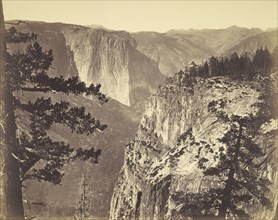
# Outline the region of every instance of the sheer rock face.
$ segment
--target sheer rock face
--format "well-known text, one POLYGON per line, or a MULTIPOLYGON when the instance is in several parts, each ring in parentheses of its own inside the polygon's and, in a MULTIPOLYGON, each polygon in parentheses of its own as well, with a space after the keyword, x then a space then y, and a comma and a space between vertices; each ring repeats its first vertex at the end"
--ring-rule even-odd
POLYGON ((80 27, 68 27, 63 30, 66 40, 66 44, 74 52, 74 58, 79 74, 80 79, 88 84, 92 82, 96 82, 102 84, 102 91, 122 103, 129 106, 148 97, 154 90, 158 84, 162 82, 164 78, 153 61, 135 49, 136 41, 132 39, 128 33, 124 32, 114 32, 101 29, 96 29, 80 27))
MULTIPOLYGON (((157 93, 149 98, 145 112, 142 118, 135 138, 126 146, 125 155, 125 160, 115 187, 111 203, 110 219, 172 219, 173 213, 177 213, 180 207, 173 198, 174 193, 198 192, 205 187, 212 187, 219 182, 214 177, 205 177, 198 167, 198 159, 195 157, 200 149, 196 142, 208 142, 212 147, 213 153, 204 148, 200 150, 200 156, 206 156, 211 164, 217 163, 217 159, 214 158, 215 152, 219 152, 220 144, 217 139, 223 136, 229 125, 222 123, 208 110, 208 106, 211 101, 225 100, 221 110, 229 115, 234 114, 243 116, 251 113, 256 114, 259 110, 256 104, 262 102, 261 96, 263 89, 259 82, 245 82, 231 81, 225 77, 198 79, 191 89, 169 84, 160 88, 157 93)), ((272 163, 278 158, 274 155, 265 168, 265 172, 274 183, 273 189, 277 188, 277 173, 272 163)), ((275 139, 270 135, 271 131, 277 130, 277 121, 272 121, 264 124, 265 128, 261 130, 262 137, 268 137, 269 141, 275 139)), ((275 210, 260 212, 258 219, 272 219, 275 210)), ((277 193, 272 192, 272 199, 276 208, 277 200, 277 193)), ((270 143, 263 142, 261 137, 258 141, 266 148, 270 143)))
POLYGON ((63 75, 64 77, 77 76, 87 84, 93 83, 95 84, 100 83, 102 86, 101 91, 109 96, 125 105, 130 106, 146 99, 150 94, 156 90, 158 85, 163 83, 165 77, 160 72, 156 63, 145 55, 140 52, 136 49, 136 42, 126 31, 113 31, 95 27, 88 27, 58 23, 31 22, 27 25, 23 24, 17 28, 24 31, 30 31, 38 34, 38 39, 44 49, 53 49, 54 57, 53 67, 50 71, 52 75, 57 76, 63 75))

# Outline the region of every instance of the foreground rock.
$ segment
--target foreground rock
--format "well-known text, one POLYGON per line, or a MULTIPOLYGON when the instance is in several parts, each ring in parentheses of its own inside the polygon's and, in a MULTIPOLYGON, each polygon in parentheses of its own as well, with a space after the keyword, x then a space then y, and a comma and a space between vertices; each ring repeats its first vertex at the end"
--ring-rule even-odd
MULTIPOLYGON (((215 77, 206 79, 197 79, 192 88, 180 86, 170 83, 160 88, 158 92, 149 99, 136 136, 126 147, 124 165, 114 189, 114 193, 111 203, 110 219, 174 219, 173 215, 178 216, 182 204, 175 200, 175 195, 179 194, 183 195, 189 192, 200 192, 203 187, 211 187, 218 182, 203 175, 202 170, 198 168, 197 154, 206 155, 211 164, 215 163, 213 156, 205 149, 200 150, 196 143, 203 141, 210 144, 215 152, 219 151, 220 144, 217 139, 222 137, 228 126, 217 119, 214 114, 208 111, 209 102, 220 100, 226 100, 226 104, 221 107, 228 115, 233 114, 243 116, 252 113, 256 115, 260 110, 258 103, 263 103, 263 95, 265 89, 260 81, 246 82, 232 81, 224 77, 215 77)), ((278 128, 276 119, 265 122, 260 131, 260 136, 256 139, 270 156, 263 169, 273 183, 270 197, 275 209, 268 211, 259 206, 249 212, 257 219, 274 219, 277 202, 277 171, 275 163, 277 157, 275 153, 274 133, 278 128)))

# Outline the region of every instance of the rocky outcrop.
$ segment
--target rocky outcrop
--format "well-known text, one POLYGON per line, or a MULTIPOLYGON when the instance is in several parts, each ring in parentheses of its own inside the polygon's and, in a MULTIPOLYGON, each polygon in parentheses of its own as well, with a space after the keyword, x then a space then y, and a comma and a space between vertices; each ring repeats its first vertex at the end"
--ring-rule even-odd
MULTIPOLYGON (((126 146, 125 155, 125 160, 115 187, 111 203, 110 219, 172 219, 173 215, 178 213, 181 206, 174 198, 177 193, 184 194, 188 192, 198 192, 205 187, 212 187, 218 183, 216 178, 204 176, 202 170, 198 168, 198 162, 196 155, 205 155, 211 165, 217 162, 212 152, 218 152, 221 146, 218 140, 228 128, 228 124, 222 122, 212 113, 208 109, 209 103, 213 101, 226 100, 220 109, 229 115, 233 114, 243 116, 252 113, 256 115, 260 109, 258 103, 262 103, 262 94, 265 90, 259 82, 246 82, 232 81, 223 77, 204 79, 198 78, 191 88, 169 83, 159 89, 157 93, 149 98, 144 115, 141 120, 136 137, 126 146), (213 146, 211 150, 204 148, 200 149, 196 143, 208 143, 213 146)), ((272 151, 266 146, 275 146, 273 132, 278 129, 277 122, 273 120, 265 123, 261 130, 261 138, 257 139, 264 146, 266 151, 272 151), (273 143, 266 143, 265 138, 273 143)), ((274 208, 277 204, 277 194, 275 190, 277 186, 277 174, 274 162, 278 158, 274 155, 265 168, 273 182, 271 199, 274 203, 274 208)), ((275 211, 266 211, 261 208, 258 208, 251 213, 259 219, 272 219, 275 211), (258 209, 260 214, 256 213, 258 209)))

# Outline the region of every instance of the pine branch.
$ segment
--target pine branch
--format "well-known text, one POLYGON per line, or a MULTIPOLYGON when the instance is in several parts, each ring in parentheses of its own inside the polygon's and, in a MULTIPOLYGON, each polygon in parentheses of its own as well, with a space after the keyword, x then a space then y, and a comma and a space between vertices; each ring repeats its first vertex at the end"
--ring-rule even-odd
POLYGON ((268 199, 263 195, 256 194, 261 192, 257 190, 257 186, 255 186, 252 188, 259 192, 255 193, 254 191, 253 193, 253 190, 249 188, 253 186, 251 185, 249 185, 249 186, 245 183, 241 181, 236 181, 234 182, 240 186, 244 187, 247 191, 257 199, 260 203, 268 208, 272 207, 271 206, 271 204, 269 200, 270 199, 268 199))
MULTIPOLYGON (((255 165, 256 168, 259 168, 260 167, 268 161, 269 161, 269 158, 274 155, 275 154, 273 154, 275 150, 276 152, 276 148, 273 148, 267 155, 260 163, 255 165)), ((271 147, 273 145, 269 145, 267 148, 271 147)))
MULTIPOLYGON (((18 30, 14 27, 12 27, 8 29, 6 33, 6 39, 7 43, 25 43, 30 42, 36 40, 37 36, 36 34, 32 33, 25 33, 17 31, 18 30)), ((16 24, 9 23, 7 24, 18 25, 21 23, 25 23, 24 21, 20 21, 16 24)))
POLYGON ((28 158, 28 162, 25 163, 21 165, 21 182, 24 182, 26 179, 25 175, 37 162, 41 160, 41 158, 36 156, 35 158, 29 157, 28 158))
POLYGON ((49 88, 44 88, 30 87, 21 87, 20 90, 30 92, 44 92, 45 93, 51 91, 49 88))
MULTIPOLYGON (((87 87, 84 82, 79 82, 78 77, 72 77, 65 80, 62 76, 58 77, 50 77, 45 73, 51 66, 53 59, 53 54, 52 50, 44 51, 38 42, 31 42, 27 48, 25 52, 18 52, 11 54, 6 54, 7 63, 6 66, 6 73, 9 77, 10 83, 13 89, 14 90, 18 90, 46 92, 61 92, 67 94, 71 93, 77 95, 83 94, 87 96, 93 96, 97 97, 101 104, 103 104, 108 101, 107 97, 100 92, 100 84, 95 85, 93 84, 87 87), (29 85, 33 85, 34 86, 28 89, 29 85)), ((33 34, 30 35, 19 32, 14 28, 11 28, 10 33, 12 42, 33 41, 37 36, 33 34)))
POLYGON ((32 82, 38 85, 37 86, 37 87, 48 88, 50 92, 51 91, 61 92, 67 94, 71 93, 76 95, 80 95, 83 94, 87 96, 93 96, 97 97, 101 104, 105 104, 108 100, 106 96, 100 92, 101 85, 99 84, 95 85, 91 84, 88 88, 84 82, 79 82, 79 81, 78 77, 73 77, 66 79, 65 80, 62 76, 58 77, 50 77, 45 74, 37 74, 37 75, 33 77, 32 82))
POLYGON ((14 101, 16 106, 17 107, 30 113, 31 114, 30 119, 36 124, 35 128, 39 125, 45 129, 43 130, 49 129, 52 124, 57 123, 68 126, 72 130, 79 134, 90 134, 96 131, 102 131, 108 126, 101 123, 93 118, 90 113, 86 113, 84 107, 77 107, 69 108, 69 102, 62 101, 52 104, 51 98, 46 99, 44 98, 38 98, 35 102, 26 104, 21 103, 18 99, 14 101))

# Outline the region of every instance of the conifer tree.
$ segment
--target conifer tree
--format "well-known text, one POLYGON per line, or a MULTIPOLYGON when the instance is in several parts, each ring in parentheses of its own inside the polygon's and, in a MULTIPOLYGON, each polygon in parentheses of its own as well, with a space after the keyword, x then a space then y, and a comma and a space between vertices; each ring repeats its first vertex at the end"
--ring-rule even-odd
POLYGON ((194 76, 196 76, 197 72, 197 64, 193 61, 192 61, 189 68, 189 73, 193 75, 194 76))
POLYGON ((231 56, 229 60, 229 66, 230 76, 233 78, 240 78, 240 71, 241 73, 240 64, 240 60, 237 53, 235 51, 231 56))
POLYGON ((204 64, 204 76, 208 76, 209 72, 209 68, 207 60, 204 64))
POLYGON ((204 172, 205 175, 210 176, 215 176, 224 181, 222 187, 218 189, 217 196, 218 216, 223 219, 230 215, 235 216, 241 219, 248 219, 249 217, 248 213, 244 210, 244 204, 246 205, 253 204, 257 202, 261 203, 263 206, 270 207, 270 202, 266 195, 270 183, 267 178, 261 177, 261 173, 259 171, 259 164, 256 160, 264 156, 262 149, 252 140, 254 135, 251 131, 254 127, 253 118, 252 116, 246 117, 232 116, 229 120, 230 128, 224 136, 224 137, 219 140, 226 148, 226 152, 221 153, 219 163, 214 167, 207 168, 204 172))
POLYGON ((267 48, 263 49, 262 50, 262 46, 261 48, 257 50, 253 59, 254 67, 255 65, 255 70, 259 73, 263 74, 264 75, 269 73, 271 69, 271 56, 267 48))
POLYGON ((105 129, 107 125, 102 124, 86 111, 85 107, 72 107, 68 101, 63 101, 55 102, 46 94, 55 93, 60 93, 66 95, 83 95, 97 99, 103 105, 108 99, 100 92, 100 85, 93 85, 87 86, 76 77, 65 79, 62 76, 58 77, 50 77, 47 73, 54 58, 51 50, 45 51, 36 40, 38 35, 31 33, 23 33, 18 31, 13 27, 6 31, 4 27, 2 4, 1 5, 1 114, 1 137, 0 168, 1 172, 0 189, 1 193, 0 198, 0 219, 23 219, 22 193, 21 188, 23 182, 28 179, 35 179, 41 181, 48 181, 55 184, 59 184, 62 180, 63 174, 61 170, 65 163, 78 159, 87 160, 97 163, 100 155, 100 150, 95 150, 93 146, 89 149, 83 149, 77 146, 71 146, 61 141, 54 140, 47 132, 53 124, 59 124, 70 128, 73 133, 89 135, 97 131, 101 131, 105 129), (28 116, 29 120, 29 130, 19 133, 15 121, 17 111, 25 112, 28 116), (34 101, 23 102, 19 94, 25 92, 43 94, 34 101), (24 51, 9 52, 6 48, 6 44, 19 44, 28 45, 24 51), (33 167, 38 161, 42 162, 43 166, 39 168, 33 167))
POLYGON ((221 183, 221 187, 208 190, 205 195, 210 199, 210 203, 206 208, 209 210, 217 208, 217 216, 221 219, 231 216, 241 219, 249 219, 249 215, 246 211, 244 207, 246 205, 259 203, 268 208, 272 207, 270 201, 266 195, 269 190, 270 181, 265 177, 263 177, 259 162, 265 155, 265 154, 260 146, 254 142, 254 140, 261 124, 261 118, 257 120, 252 114, 244 117, 235 115, 229 116, 217 109, 217 102, 214 102, 209 105, 209 110, 217 115, 221 121, 229 124, 229 129, 220 140, 218 141, 224 145, 220 149, 219 161, 216 166, 206 168, 204 165, 204 175, 217 177, 221 183))
MULTIPOLYGON (((267 196, 269 189, 270 182, 267 177, 262 175, 262 162, 267 157, 260 146, 253 141, 257 133, 262 122, 262 118, 257 118, 252 115, 244 116, 233 115, 229 116, 218 109, 219 101, 214 101, 209 104, 209 111, 215 113, 219 119, 229 125, 228 129, 219 141, 221 144, 219 151, 211 151, 218 160, 217 164, 213 166, 206 165, 209 159, 199 156, 200 150, 196 156, 198 158, 198 167, 203 170, 204 176, 211 177, 219 184, 215 184, 210 188, 205 188, 196 193, 187 193, 183 195, 179 193, 172 198, 182 204, 180 211, 182 216, 196 219, 250 219, 252 213, 248 213, 246 207, 250 206, 255 206, 259 204, 271 209, 271 203, 267 196)), ((207 143, 203 141, 195 144, 199 146, 204 145, 208 150, 213 148, 207 143)), ((192 141, 195 138, 191 137, 192 141)))
POLYGON ((273 71, 277 70, 278 64, 277 60, 278 62, 278 46, 276 46, 273 51, 271 55, 271 66, 272 70, 275 70, 273 71))
POLYGON ((243 53, 242 55, 241 53, 240 60, 240 73, 241 71, 240 77, 243 78, 252 79, 252 77, 253 77, 255 73, 252 61, 251 60, 248 56, 247 53, 243 53))
POLYGON ((89 214, 89 208, 90 202, 88 196, 88 181, 85 175, 84 174, 82 178, 81 189, 81 193, 79 202, 77 210, 77 215, 74 216, 76 220, 84 220, 88 219, 90 215, 89 214))
POLYGON ((217 58, 213 56, 209 59, 210 71, 209 75, 212 76, 218 76, 219 74, 219 62, 217 58))

